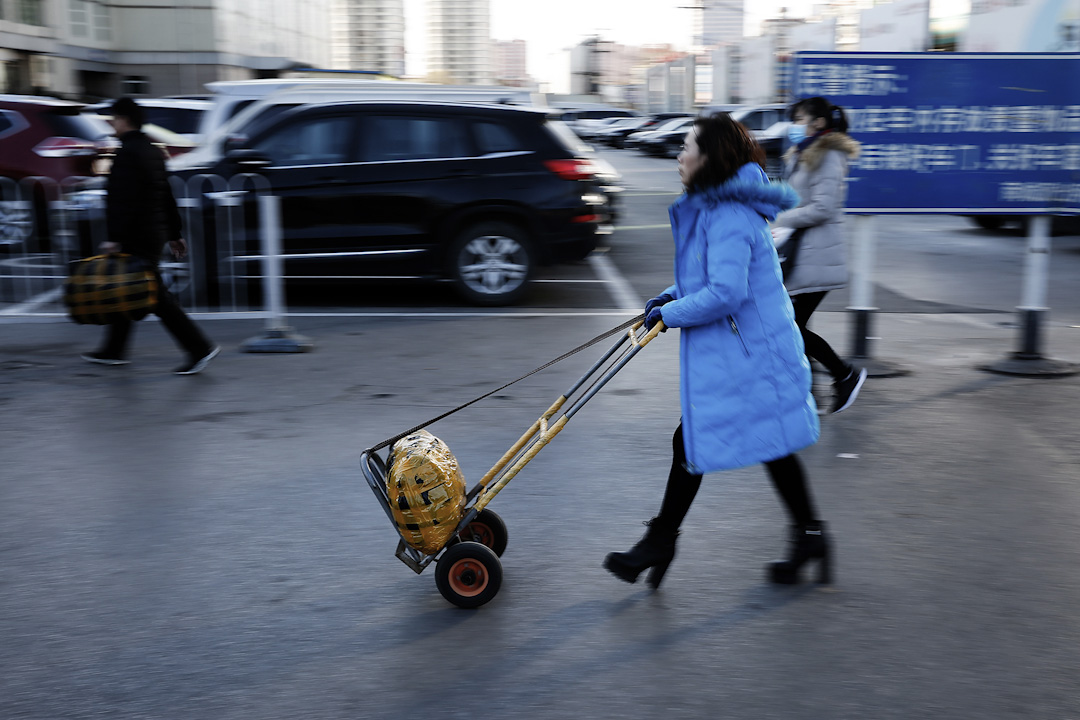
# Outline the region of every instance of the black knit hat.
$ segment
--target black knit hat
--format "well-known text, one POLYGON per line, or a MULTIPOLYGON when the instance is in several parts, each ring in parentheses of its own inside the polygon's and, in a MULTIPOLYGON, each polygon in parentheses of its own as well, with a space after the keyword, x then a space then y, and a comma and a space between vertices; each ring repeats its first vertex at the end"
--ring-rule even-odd
POLYGON ((109 111, 113 117, 124 117, 132 125, 137 129, 141 128, 145 121, 145 115, 144 111, 134 100, 129 97, 121 97, 114 102, 109 111))

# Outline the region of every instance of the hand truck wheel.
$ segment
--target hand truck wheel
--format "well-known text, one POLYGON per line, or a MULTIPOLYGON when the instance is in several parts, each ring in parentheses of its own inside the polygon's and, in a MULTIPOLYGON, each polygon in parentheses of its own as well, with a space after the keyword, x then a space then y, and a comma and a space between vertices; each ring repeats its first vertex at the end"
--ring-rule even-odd
POLYGON ((499 558, 504 554, 508 541, 508 532, 506 524, 499 515, 489 509, 485 508, 478 513, 476 518, 460 533, 456 536, 455 543, 469 541, 479 543, 491 549, 499 558))
POLYGON ((468 609, 480 607, 494 598, 501 586, 502 576, 501 562, 491 549, 479 543, 468 541, 458 543, 449 547, 438 560, 435 575, 437 588, 446 600, 459 607, 468 609))

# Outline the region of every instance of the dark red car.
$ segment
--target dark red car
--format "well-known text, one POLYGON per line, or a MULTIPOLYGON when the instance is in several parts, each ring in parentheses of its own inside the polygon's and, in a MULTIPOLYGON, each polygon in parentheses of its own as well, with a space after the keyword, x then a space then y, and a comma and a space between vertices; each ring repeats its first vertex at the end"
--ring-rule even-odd
POLYGON ((70 177, 94 175, 93 161, 98 157, 99 146, 107 137, 96 124, 81 115, 82 104, 49 98, 29 96, 0 95, 0 177, 18 180, 33 176, 46 177, 58 182, 70 177))
POLYGON ((60 198, 60 185, 70 186, 80 178, 93 178, 100 151, 107 139, 100 127, 81 115, 82 104, 49 98, 32 96, 0 95, 0 245, 22 244, 34 238, 38 240, 37 249, 44 252, 50 249, 48 238, 52 235, 47 204, 60 198), (33 200, 33 206, 24 205, 27 200, 33 200))

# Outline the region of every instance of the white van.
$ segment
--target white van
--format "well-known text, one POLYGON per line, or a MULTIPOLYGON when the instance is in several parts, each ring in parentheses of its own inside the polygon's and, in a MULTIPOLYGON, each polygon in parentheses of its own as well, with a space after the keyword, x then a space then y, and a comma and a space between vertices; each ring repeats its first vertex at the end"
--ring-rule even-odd
POLYGON ((224 154, 225 141, 231 136, 244 133, 244 129, 256 118, 267 113, 271 115, 292 107, 346 100, 412 100, 543 106, 543 96, 534 94, 525 89, 499 86, 459 86, 379 80, 359 80, 308 78, 292 78, 237 81, 218 81, 209 83, 205 86, 214 93, 213 105, 203 116, 200 131, 203 141, 199 147, 169 165, 171 170, 185 170, 214 165, 224 154))

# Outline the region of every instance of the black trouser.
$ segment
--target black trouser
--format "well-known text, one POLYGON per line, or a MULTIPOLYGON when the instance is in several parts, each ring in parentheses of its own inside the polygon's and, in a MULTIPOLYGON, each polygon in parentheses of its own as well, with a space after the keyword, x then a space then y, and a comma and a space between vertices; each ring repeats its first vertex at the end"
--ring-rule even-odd
MULTIPOLYGON (((685 468, 686 460, 681 422, 673 437, 673 460, 658 522, 673 531, 680 526, 700 487, 702 475, 692 474, 685 468)), ((782 458, 764 463, 769 475, 793 522, 800 525, 813 522, 817 519, 801 464, 794 453, 782 458)))
POLYGON ((851 371, 851 367, 837 356, 829 344, 822 338, 808 329, 807 325, 811 316, 827 293, 822 292, 792 295, 791 299, 797 324, 802 335, 806 355, 820 362, 835 380, 840 380, 846 377, 851 371))
MULTIPOLYGON (((194 359, 202 358, 211 350, 212 346, 205 336, 186 314, 166 288, 159 274, 157 280, 158 288, 156 306, 152 312, 159 317, 167 330, 174 338, 179 346, 194 359)), ((127 349, 127 345, 133 325, 133 321, 121 321, 109 325, 106 337, 105 347, 100 351, 103 356, 114 358, 124 358, 127 349)))

